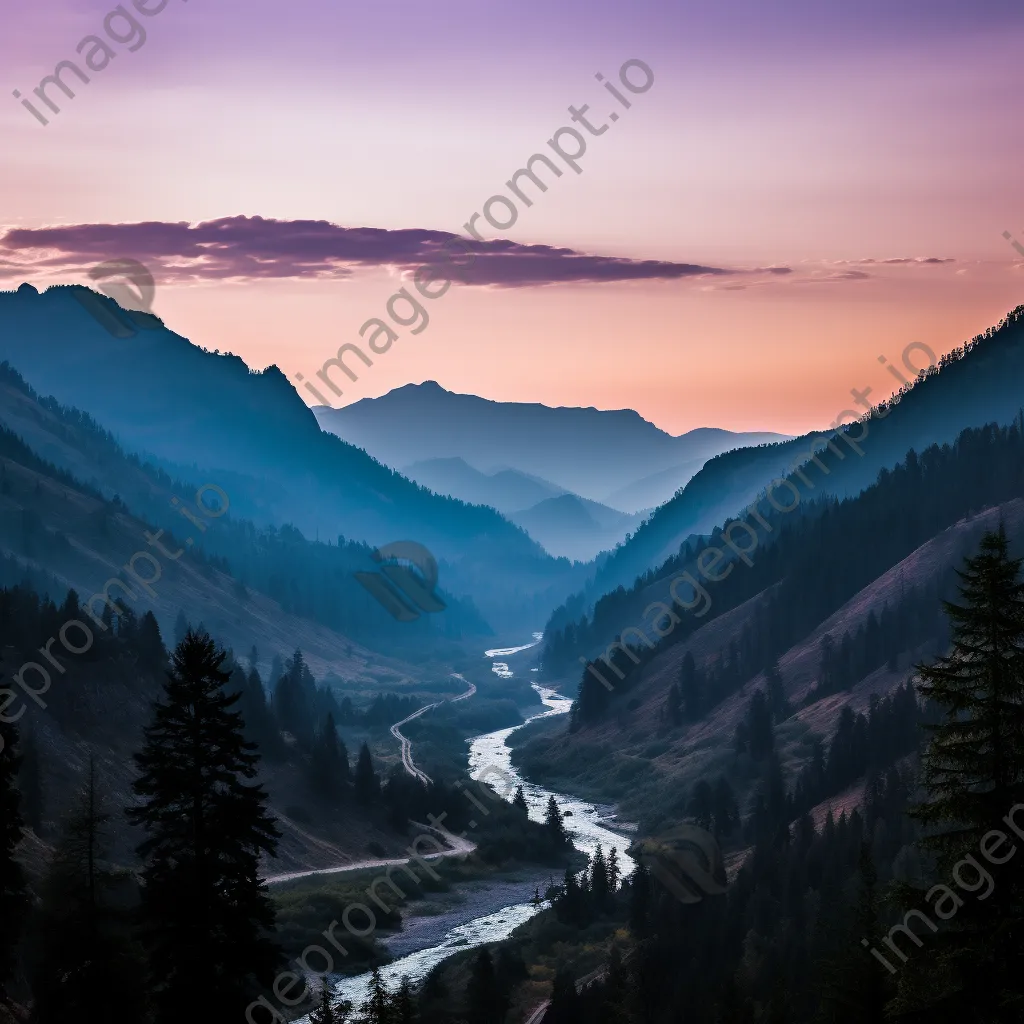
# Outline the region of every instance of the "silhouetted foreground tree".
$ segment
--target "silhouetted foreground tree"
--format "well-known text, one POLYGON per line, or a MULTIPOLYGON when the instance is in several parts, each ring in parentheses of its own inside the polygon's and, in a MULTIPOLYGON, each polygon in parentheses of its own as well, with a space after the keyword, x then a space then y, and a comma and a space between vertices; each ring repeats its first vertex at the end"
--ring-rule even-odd
POLYGON ((7 985, 14 973, 17 949, 26 907, 25 883, 20 865, 14 859, 14 850, 22 838, 23 825, 20 812, 20 797, 15 785, 19 764, 16 754, 17 729, 0 715, 0 1002, 7 998, 7 985))
POLYGON ((68 1021, 100 1020, 107 1024, 137 1024, 147 1018, 146 973, 143 955, 132 936, 131 903, 132 884, 129 872, 112 872, 107 866, 107 831, 110 820, 98 792, 94 764, 90 761, 86 784, 65 827, 44 881, 37 923, 41 938, 36 973, 34 1016, 35 1024, 64 1024, 68 1021))
POLYGON ((274 929, 274 911, 258 872, 261 852, 273 856, 280 833, 266 810, 267 795, 259 784, 252 784, 258 760, 254 746, 244 741, 241 715, 233 709, 241 695, 223 692, 229 675, 221 670, 225 655, 207 634, 189 630, 174 652, 163 699, 157 704, 152 724, 145 729, 145 746, 135 758, 140 774, 134 788, 142 803, 127 812, 149 834, 137 851, 144 862, 142 900, 144 939, 150 953, 152 992, 160 1022, 190 1020, 197 1012, 209 1019, 240 1020, 260 986, 272 983, 278 956, 270 935, 274 929))
MULTIPOLYGON (((900 1010, 927 1008, 938 1020, 970 1019, 1007 1022, 1024 1020, 1024 992, 1020 980, 1024 959, 1024 859, 998 851, 1015 838, 1007 829, 1015 814, 1024 821, 1024 586, 1020 578, 1022 560, 1010 558, 1004 530, 984 535, 979 553, 959 572, 962 603, 945 603, 952 626, 952 651, 932 665, 920 665, 921 691, 945 711, 942 721, 928 727, 933 735, 922 764, 928 798, 910 812, 928 828, 922 843, 936 854, 940 878, 956 878, 956 871, 981 873, 979 859, 998 865, 993 873, 994 898, 960 900, 954 893, 955 914, 935 939, 935 956, 915 958, 900 989, 900 1010)), ((918 908, 944 918, 947 909, 938 911, 944 886, 931 890, 924 900, 938 892, 936 903, 913 901, 918 908)))

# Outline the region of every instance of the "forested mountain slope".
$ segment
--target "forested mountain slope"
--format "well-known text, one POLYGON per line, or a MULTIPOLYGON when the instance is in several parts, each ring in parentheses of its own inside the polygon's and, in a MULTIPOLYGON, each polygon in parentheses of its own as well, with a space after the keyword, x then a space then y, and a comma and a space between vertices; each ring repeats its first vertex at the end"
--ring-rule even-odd
MULTIPOLYGON (((1020 306, 998 325, 940 359, 937 364, 872 411, 870 419, 843 429, 837 437, 830 433, 812 433, 785 443, 736 450, 711 459, 675 498, 659 508, 599 566, 593 582, 552 615, 547 634, 579 618, 604 595, 628 586, 678 552, 685 541, 721 526, 755 500, 775 478, 790 476, 811 495, 827 493, 840 497, 855 495, 875 480, 882 469, 894 467, 912 448, 920 451, 932 444, 951 443, 964 429, 992 422, 1007 424, 1016 417, 1024 402, 1024 309, 1020 306), (804 464, 814 483, 791 474, 804 464), (815 462, 807 464, 815 449, 819 450, 815 462)), ((917 352, 913 359, 926 360, 917 352)))
MULTIPOLYGON (((163 528, 181 540, 191 536, 190 553, 202 554, 212 566, 233 578, 234 594, 243 595, 245 587, 264 593, 289 614, 309 620, 304 629, 316 622, 346 635, 345 644, 355 640, 388 651, 430 642, 434 639, 490 635, 491 629, 471 604, 445 591, 444 566, 439 586, 448 609, 412 622, 396 622, 356 579, 353 573, 378 569, 369 546, 353 541, 311 542, 293 527, 258 526, 237 516, 232 496, 225 489, 204 491, 203 504, 215 505, 227 498, 227 513, 208 517, 196 504, 196 489, 208 481, 197 475, 185 482, 123 451, 108 432, 87 415, 38 396, 14 369, 0 363, 0 424, 25 441, 26 448, 9 437, 6 452, 12 460, 33 459, 36 454, 81 481, 110 502, 116 495, 121 505, 153 527, 163 528)), ((36 546, 36 556, 53 562, 45 568, 61 572, 60 554, 44 543, 36 546)), ((70 515, 59 529, 72 538, 89 529, 88 516, 80 522, 70 515)), ((33 493, 27 493, 24 513, 41 524, 48 510, 32 507, 33 493)), ((173 622, 176 609, 169 605, 157 613, 165 623, 173 622)), ((136 547, 146 545, 140 536, 136 547)))
POLYGON ((598 632, 617 614, 623 644, 609 647, 585 639, 588 627, 568 637, 563 633, 547 651, 567 668, 584 651, 594 670, 572 671, 581 680, 574 719, 578 731, 553 743, 538 743, 529 750, 537 768, 593 786, 598 779, 611 780, 628 760, 645 781, 639 789, 610 793, 657 817, 666 815, 665 789, 655 781, 660 768, 678 768, 687 757, 703 772, 702 757, 727 758, 752 693, 771 681, 775 702, 790 709, 782 720, 799 735, 811 728, 827 736, 843 704, 863 710, 871 693, 883 694, 907 677, 912 659, 942 651, 946 635, 940 600, 952 595, 953 569, 975 547, 982 528, 993 529, 1002 521, 1013 543, 1024 543, 1024 440, 1020 422, 1009 427, 990 426, 967 431, 954 443, 913 454, 858 497, 817 502, 801 514, 767 516, 774 533, 746 564, 738 560, 720 582, 702 580, 696 567, 706 544, 671 565, 676 575, 689 570, 712 600, 701 617, 672 603, 668 574, 618 598, 602 611, 598 632), (628 629, 634 625, 647 632, 648 642, 628 629), (595 743, 608 757, 595 756, 595 743))
POLYGON ((309 536, 353 538, 375 546, 409 538, 425 545, 447 563, 451 589, 486 603, 493 592, 493 580, 500 575, 505 587, 501 602, 492 602, 486 612, 504 614, 511 628, 536 627, 537 617, 584 577, 562 561, 550 558, 519 529, 493 510, 434 495, 335 436, 321 431, 314 417, 276 366, 254 374, 239 357, 200 349, 152 317, 130 337, 114 337, 91 315, 78 299, 100 304, 112 317, 126 316, 114 302, 78 286, 54 286, 41 295, 27 284, 15 292, 0 292, 0 358, 9 361, 40 393, 87 412, 110 430, 128 451, 156 455, 175 476, 208 478, 230 494, 236 511, 262 525, 292 524, 309 536))

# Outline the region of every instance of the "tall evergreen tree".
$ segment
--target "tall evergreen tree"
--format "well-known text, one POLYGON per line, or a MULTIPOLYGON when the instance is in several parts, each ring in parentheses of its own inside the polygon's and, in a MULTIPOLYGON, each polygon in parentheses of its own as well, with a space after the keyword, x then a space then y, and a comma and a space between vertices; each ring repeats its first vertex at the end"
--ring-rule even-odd
POLYGON ((349 784, 349 766, 347 750, 339 736, 333 714, 328 714, 319 731, 311 753, 310 764, 311 781, 314 788, 319 794, 329 799, 338 800, 343 796, 349 784))
POLYGON ((7 998, 7 985, 14 975, 18 949, 27 903, 25 880, 20 864, 14 858, 15 850, 23 835, 23 824, 20 812, 20 795, 15 785, 20 761, 16 754, 17 728, 0 716, 0 1003, 7 998))
POLYGON ((357 801, 365 806, 371 804, 378 798, 380 791, 380 781, 374 769, 372 757, 368 744, 364 742, 361 747, 356 766, 354 777, 354 790, 357 801))
POLYGON ((596 911, 600 913, 607 908, 610 894, 610 884, 607 863, 602 848, 598 844, 591 865, 590 888, 592 902, 596 911))
POLYGON ((358 1020, 358 1024, 394 1024, 393 1010, 393 998, 384 982, 379 968, 374 968, 372 973, 368 998, 361 1008, 361 1014, 358 1020))
POLYGON ((272 983, 279 955, 270 936, 274 928, 274 911, 259 873, 260 854, 274 855, 280 833, 266 809, 267 796, 261 785, 249 782, 257 775, 258 756, 244 739, 241 715, 234 709, 240 694, 225 695, 224 654, 208 635, 189 631, 175 650, 162 701, 156 705, 153 721, 144 731, 145 745, 135 759, 140 774, 133 787, 141 802, 126 813, 149 834, 138 850, 143 863, 143 915, 159 1022, 187 1020, 199 1004, 211 1018, 240 1019, 258 988, 272 983))
POLYGON ((135 641, 135 646, 138 656, 139 665, 144 671, 155 674, 166 669, 167 653, 156 617, 151 611, 146 611, 139 621, 135 641))
POLYGON ((417 1017, 416 1004, 410 981, 407 977, 403 977, 393 999, 393 1010, 394 1024, 416 1024, 417 1017))
POLYGON ((553 795, 549 799, 547 806, 545 820, 545 826, 553 844, 559 848, 567 846, 570 842, 570 838, 564 824, 563 816, 553 795))
POLYGON ((528 816, 528 807, 523 790, 523 788, 520 784, 517 788, 511 804, 522 813, 528 816))
POLYGON ((699 719, 704 710, 704 699, 702 683, 697 670, 695 660, 691 652, 687 651, 683 658, 678 681, 683 713, 688 720, 693 721, 699 719))
POLYGON ((325 978, 321 980, 320 998, 316 1006, 309 1015, 310 1024, 343 1024, 347 1020, 352 1005, 345 1000, 335 1001, 332 996, 329 984, 325 978))
MULTIPOLYGON (((952 650, 932 665, 919 665, 920 692, 944 710, 942 721, 926 726, 933 735, 922 765, 928 798, 910 813, 928 828, 922 844, 935 853, 941 875, 948 878, 963 855, 978 856, 988 832, 1006 833, 1005 817, 1024 800, 1024 588, 1020 579, 1021 559, 1010 558, 1005 531, 985 533, 978 553, 958 572, 961 603, 946 602, 945 608, 951 624, 952 650)), ((935 958, 916 958, 901 987, 903 1009, 926 989, 928 1003, 933 1010, 991 1021, 1018 1021, 1024 1018, 1024 997, 1020 985, 1020 964, 1024 962, 1024 861, 1018 856, 995 870, 998 898, 968 900, 937 939, 935 958), (914 986, 917 971, 926 972, 931 982, 914 986), (906 998, 913 989, 919 995, 906 998)))
POLYGON ((621 871, 620 868, 617 848, 613 847, 609 853, 607 867, 609 891, 613 894, 618 891, 621 871))
POLYGON ((469 1024, 502 1024, 508 1009, 508 1002, 498 983, 493 961, 489 950, 484 946, 474 960, 467 990, 467 996, 469 1015, 469 1024))
POLYGON ((631 929, 638 935, 642 935, 646 929, 651 903, 651 882, 650 871, 643 862, 639 860, 630 880, 629 903, 629 921, 631 929))
POLYGON ((39 920, 40 938, 36 974, 34 1013, 35 1024, 60 1024, 72 1020, 100 1020, 114 1024, 136 1024, 147 1016, 146 981, 143 958, 133 939, 127 899, 132 882, 128 873, 112 871, 107 865, 110 817, 98 793, 94 763, 90 760, 85 786, 61 836, 43 883, 39 920))

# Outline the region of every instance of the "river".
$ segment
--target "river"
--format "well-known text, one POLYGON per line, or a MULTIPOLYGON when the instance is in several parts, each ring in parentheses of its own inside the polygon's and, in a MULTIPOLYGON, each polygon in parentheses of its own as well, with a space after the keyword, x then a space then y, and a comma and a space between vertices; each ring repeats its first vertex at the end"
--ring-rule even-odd
MULTIPOLYGON (((545 709, 529 717, 521 725, 476 737, 470 742, 469 767, 474 779, 484 775, 486 780, 511 801, 516 786, 522 786, 531 818, 543 822, 549 797, 553 795, 565 818, 565 825, 578 849, 592 855, 600 844, 606 853, 613 848, 617 848, 623 876, 629 876, 635 865, 625 852, 631 839, 607 827, 612 808, 598 806, 571 796, 551 791, 523 780, 512 764, 508 738, 527 724, 539 719, 568 714, 573 702, 556 691, 535 683, 533 687, 545 709)), ((382 976, 393 991, 405 976, 415 985, 422 981, 435 966, 456 953, 507 938, 519 926, 538 912, 531 902, 512 904, 453 927, 439 942, 408 953, 382 969, 382 976)), ((358 1007, 367 997, 370 974, 340 979, 333 991, 358 1007)), ((515 648, 498 649, 485 652, 487 657, 511 658, 537 645, 542 637, 534 633, 535 642, 515 648)), ((507 678, 515 675, 506 662, 501 662, 500 676, 507 678)))

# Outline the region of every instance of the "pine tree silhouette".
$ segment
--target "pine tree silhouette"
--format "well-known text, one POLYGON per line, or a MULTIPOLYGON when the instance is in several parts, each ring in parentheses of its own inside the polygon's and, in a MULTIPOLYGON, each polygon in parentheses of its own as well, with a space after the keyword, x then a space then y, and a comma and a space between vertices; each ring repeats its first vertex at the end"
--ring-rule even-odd
POLYGON ((22 837, 23 824, 20 812, 20 795, 15 785, 20 761, 16 754, 17 728, 0 716, 0 1002, 7 998, 7 984, 14 974, 17 950, 27 904, 24 875, 19 864, 14 858, 14 852, 22 837))
MULTIPOLYGON (((926 726, 932 737, 923 760, 923 777, 929 797, 910 812, 929 829, 921 843, 935 853, 941 877, 950 878, 963 856, 979 857, 986 836, 995 831, 1007 836, 1007 816, 1018 806, 1017 818, 1024 823, 1024 589, 1020 577, 1022 559, 1011 558, 1004 529, 983 536, 978 553, 959 571, 961 603, 945 602, 952 629, 952 651, 931 665, 919 665, 920 692, 944 710, 942 721, 926 726)), ((920 1001, 922 990, 929 1008, 992 1021, 1019 1021, 1024 1013, 1019 973, 1024 957, 1024 863, 1018 857, 994 870, 997 898, 965 900, 940 934, 933 937, 935 956, 914 958, 901 979, 901 1008, 920 1001)))
POLYGON ((234 709, 240 694, 225 695, 224 654, 207 634, 189 631, 174 652, 162 700, 156 705, 152 723, 144 730, 145 744, 135 758, 140 774, 133 787, 141 802, 126 813, 149 834, 137 850, 145 865, 142 872, 144 937, 150 954, 153 994, 159 1022, 186 1020, 200 1005, 211 1018, 240 1019, 258 988, 272 983, 279 956, 270 936, 274 928, 274 911, 259 873, 260 855, 274 856, 280 833, 266 809, 267 796, 261 785, 253 783, 259 758, 244 739, 242 717, 234 709))

